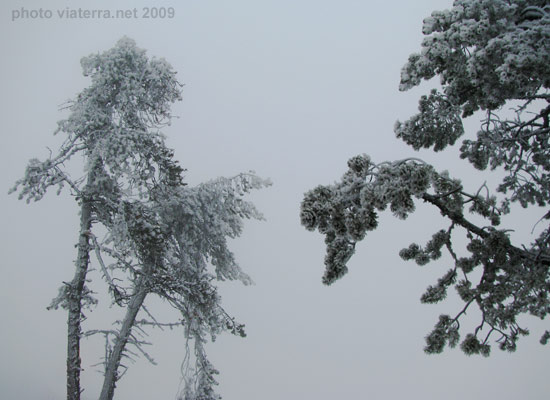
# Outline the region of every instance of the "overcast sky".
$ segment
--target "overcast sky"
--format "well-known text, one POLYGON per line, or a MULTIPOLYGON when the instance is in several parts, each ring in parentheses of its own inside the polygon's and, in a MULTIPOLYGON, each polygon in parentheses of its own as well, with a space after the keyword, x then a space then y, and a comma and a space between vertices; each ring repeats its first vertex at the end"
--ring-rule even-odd
MULTIPOLYGON (((174 1, 6 1, 0 4, 2 146, 0 150, 1 225, 0 334, 0 398, 56 400, 65 397, 66 313, 45 309, 63 281, 71 280, 78 232, 78 208, 68 193, 47 195, 42 201, 28 205, 6 194, 32 157, 45 158, 61 141, 52 134, 63 114, 58 107, 90 83, 81 75, 80 58, 112 47, 123 34, 132 38, 152 56, 164 57, 174 68, 184 86, 183 100, 172 109, 179 118, 165 132, 191 184, 252 169, 275 184, 252 197, 268 221, 247 223, 243 236, 231 244, 242 268, 254 278, 255 286, 225 283, 220 286, 226 309, 247 325, 247 339, 224 335, 207 348, 212 362, 220 371, 218 392, 227 400, 331 399, 547 399, 549 391, 550 349, 537 344, 545 325, 531 318, 525 319, 533 334, 521 340, 516 354, 501 353, 494 345, 491 358, 467 357, 457 349, 434 357, 423 354, 424 338, 442 313, 456 314, 461 304, 453 299, 436 306, 420 305, 419 296, 450 267, 449 259, 421 268, 398 258, 398 251, 414 240, 424 243, 443 224, 435 211, 421 206, 405 223, 383 214, 380 229, 367 236, 350 263, 350 274, 330 287, 322 286, 324 249, 323 236, 305 231, 299 224, 299 205, 304 192, 320 184, 334 183, 345 171, 348 157, 368 152, 376 162, 419 155, 394 138, 393 125, 416 111, 418 96, 430 89, 428 84, 404 94, 398 91, 400 70, 409 54, 420 49, 422 20, 434 10, 450 7, 451 1, 200 0, 174 1), (137 19, 60 19, 57 12, 68 8, 137 10, 137 19), (144 7, 173 7, 175 18, 143 19, 144 7), (42 7, 44 19, 35 13, 42 7)), ((185 342, 181 331, 152 332, 150 353, 159 364, 155 367, 140 358, 120 382, 114 395, 118 400, 175 399, 180 381, 185 342)), ((102 340, 92 339, 83 343, 83 400, 96 399, 103 379, 94 366, 102 355, 102 340)), ((452 168, 474 191, 486 178, 454 158, 456 151, 438 155, 420 154, 442 168, 452 168)), ((88 314, 87 327, 109 327, 111 315, 99 310, 88 314)), ((165 304, 152 304, 162 321, 174 315, 165 304)), ((528 243, 535 218, 526 225, 522 242, 528 243)))

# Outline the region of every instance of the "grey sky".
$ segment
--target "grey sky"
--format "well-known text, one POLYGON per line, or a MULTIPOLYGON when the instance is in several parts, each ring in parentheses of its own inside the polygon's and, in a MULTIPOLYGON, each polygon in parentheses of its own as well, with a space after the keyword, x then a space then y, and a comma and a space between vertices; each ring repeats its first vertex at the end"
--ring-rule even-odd
MULTIPOLYGON (((322 286, 324 247, 322 236, 305 231, 299 224, 299 205, 305 190, 335 181, 345 170, 348 157, 367 152, 376 162, 417 154, 393 137, 393 123, 415 112, 419 95, 427 91, 428 85, 405 93, 398 93, 399 71, 410 53, 420 49, 422 19, 434 10, 450 7, 452 1, 322 1, 259 0, 143 1, 7 1, 0 4, 2 146, 0 160, 2 268, 0 397, 4 399, 60 399, 65 395, 65 312, 45 310, 61 282, 71 279, 78 227, 77 208, 68 193, 47 195, 41 202, 28 205, 5 193, 22 174, 29 157, 45 158, 61 139, 51 135, 63 114, 58 107, 89 84, 80 69, 80 57, 109 49, 123 34, 132 38, 152 56, 163 57, 178 71, 179 80, 184 83, 183 100, 172 109, 179 118, 165 132, 191 184, 252 169, 275 184, 252 197, 268 221, 247 224, 244 234, 232 246, 243 269, 253 277, 256 286, 246 287, 236 283, 221 284, 225 305, 247 328, 247 339, 224 335, 207 347, 212 361, 220 371, 218 390, 225 400, 446 398, 451 399, 546 399, 550 389, 548 348, 537 344, 545 325, 533 319, 527 319, 533 335, 521 340, 516 354, 504 354, 494 347, 491 358, 466 357, 457 349, 436 357, 423 354, 424 339, 441 313, 456 313, 461 305, 452 299, 436 306, 421 305, 418 300, 424 289, 446 271, 445 260, 422 268, 402 261, 396 253, 415 239, 424 243, 439 227, 437 218, 422 207, 404 223, 383 215, 380 228, 359 245, 346 277, 329 288, 322 286), (145 7, 174 7, 174 19, 60 19, 56 12, 68 8, 136 9, 139 17, 145 7), (14 10, 51 9, 52 19, 12 19, 14 10)), ((117 387, 116 399, 173 399, 177 392, 185 343, 180 331, 152 332, 150 352, 160 365, 154 366, 138 359, 117 387)), ((96 399, 102 379, 93 366, 102 354, 102 341, 94 338, 83 345, 83 399, 96 399)), ((420 154, 442 168, 455 168, 458 176, 470 176, 472 188, 486 180, 454 157, 453 150, 442 155, 420 154)), ((88 314, 89 326, 109 324, 112 316, 98 311, 88 314)), ((165 304, 152 304, 161 316, 172 317, 165 304)), ((519 234, 530 235, 531 222, 519 234)))

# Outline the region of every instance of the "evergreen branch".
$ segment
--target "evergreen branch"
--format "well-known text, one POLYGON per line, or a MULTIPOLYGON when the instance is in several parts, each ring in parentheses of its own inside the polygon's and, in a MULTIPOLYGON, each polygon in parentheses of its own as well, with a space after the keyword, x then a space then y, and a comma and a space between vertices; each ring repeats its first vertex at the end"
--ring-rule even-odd
MULTIPOLYGON (((490 232, 483 228, 481 228, 464 218, 463 214, 449 209, 438 197, 424 192, 422 199, 436 206, 440 210, 441 214, 447 217, 452 221, 466 229, 468 231, 484 239, 490 237, 490 232)), ((529 251, 524 250, 509 244, 507 246, 510 254, 517 255, 526 261, 540 263, 547 266, 550 266, 550 255, 543 255, 537 258, 529 251)))

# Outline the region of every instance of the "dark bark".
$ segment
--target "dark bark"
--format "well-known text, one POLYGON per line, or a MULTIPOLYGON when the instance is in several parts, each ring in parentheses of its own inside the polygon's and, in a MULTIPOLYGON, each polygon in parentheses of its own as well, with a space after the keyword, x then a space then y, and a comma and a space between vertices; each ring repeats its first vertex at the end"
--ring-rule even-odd
POLYGON ((76 269, 74 277, 68 286, 68 294, 67 298, 68 306, 68 334, 67 357, 67 400, 79 400, 81 391, 80 386, 80 375, 81 369, 80 348, 81 326, 83 291, 89 264, 89 251, 90 253, 89 233, 92 223, 92 203, 90 199, 83 199, 81 208, 80 229, 80 235, 78 245, 78 253, 76 263, 76 269))
MULTIPOLYGON (((437 196, 425 193, 421 196, 423 200, 432 204, 439 208, 441 214, 447 217, 455 223, 463 227, 470 232, 484 239, 490 236, 490 232, 473 224, 469 221, 460 213, 449 209, 441 199, 437 196)), ((550 266, 550 259, 547 255, 535 254, 527 250, 519 248, 510 244, 507 247, 510 255, 516 255, 530 263, 538 263, 543 265, 550 266)))

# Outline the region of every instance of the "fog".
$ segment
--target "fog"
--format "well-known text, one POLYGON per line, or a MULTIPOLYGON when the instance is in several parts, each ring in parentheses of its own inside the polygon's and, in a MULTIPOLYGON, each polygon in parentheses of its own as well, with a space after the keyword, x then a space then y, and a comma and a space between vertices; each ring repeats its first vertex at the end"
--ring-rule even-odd
MULTIPOLYGON (((164 57, 178 72, 184 99, 172 108, 177 117, 164 132, 191 185, 213 178, 250 170, 273 181, 273 186, 250 196, 267 220, 247 223, 242 236, 230 243, 240 265, 256 282, 252 287, 226 281, 219 284, 226 309, 246 325, 247 338, 223 335, 206 348, 219 373, 217 390, 225 400, 446 398, 451 399, 546 399, 549 393, 549 349, 537 343, 546 325, 530 317, 524 320, 533 333, 520 341, 516 354, 502 353, 495 345, 490 358, 466 357, 458 348, 433 357, 423 353, 424 339, 442 313, 456 314, 462 305, 452 296, 440 305, 421 305, 419 298, 450 266, 447 259, 422 267, 401 260, 397 252, 414 241, 424 242, 442 226, 439 214, 419 203, 417 212, 404 222, 383 213, 379 228, 358 245, 347 276, 329 287, 322 285, 324 249, 323 236, 300 227, 299 206, 304 193, 319 184, 331 184, 345 172, 347 159, 364 152, 377 162, 411 156, 422 157, 464 179, 473 192, 487 179, 456 157, 456 148, 440 154, 416 153, 394 137, 392 125, 416 112, 418 97, 438 82, 429 83, 403 94, 398 91, 400 70, 410 53, 420 50, 422 20, 434 10, 450 7, 452 1, 255 1, 249 0, 153 1, 5 1, 0 5, 2 147, 0 160, 2 271, 0 397, 7 399, 57 399, 65 397, 66 313, 45 310, 61 284, 72 278, 78 233, 78 207, 67 191, 56 197, 54 190, 38 203, 27 204, 6 192, 22 174, 29 158, 45 158, 63 139, 53 135, 57 121, 67 115, 58 108, 90 83, 81 73, 80 57, 110 49, 121 36, 128 35, 151 56, 164 57), (108 19, 95 10, 129 10, 128 17, 108 19), (142 18, 154 8, 166 8, 166 17, 142 18)), ((184 332, 151 330, 149 351, 158 363, 157 367, 139 358, 116 387, 115 399, 175 399, 181 383, 180 367, 185 351, 184 332)), ((97 398, 103 381, 96 365, 103 354, 103 341, 95 338, 83 342, 83 400, 97 398)), ((87 316, 86 327, 109 327, 116 312, 104 302, 87 316)), ((162 320, 176 317, 167 304, 153 300, 150 306, 162 320)), ((528 244, 535 217, 515 233, 520 241, 528 244)), ((90 275, 101 289, 101 276, 96 270, 90 275)), ((81 165, 71 165, 77 175, 81 165)), ((470 324, 478 322, 473 311, 470 324)))

